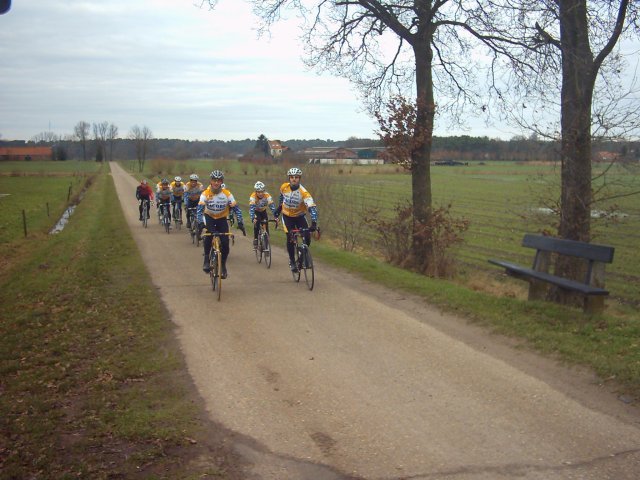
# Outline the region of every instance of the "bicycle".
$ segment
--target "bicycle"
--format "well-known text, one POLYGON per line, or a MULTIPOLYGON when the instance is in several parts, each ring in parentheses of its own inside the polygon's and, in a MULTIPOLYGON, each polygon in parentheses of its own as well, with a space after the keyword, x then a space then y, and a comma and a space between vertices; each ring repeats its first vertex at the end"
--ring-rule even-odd
POLYGON ((169 205, 164 203, 163 203, 161 204, 160 205, 160 214, 161 224, 164 228, 167 234, 171 233, 170 232, 171 226, 171 220, 169 214, 169 205))
POLYGON ((305 282, 309 290, 313 290, 314 284, 314 268, 313 261, 310 250, 307 244, 304 243, 303 236, 306 233, 310 233, 316 231, 319 233, 319 229, 309 228, 300 228, 289 231, 289 240, 295 244, 294 253, 294 264, 296 267, 296 271, 292 271, 293 281, 300 282, 301 273, 304 272, 305 282))
POLYGON ((177 201, 173 203, 173 218, 176 228, 176 230, 180 230, 182 223, 182 211, 181 202, 177 201))
POLYGON ((149 211, 149 200, 141 200, 142 204, 142 219, 143 227, 146 228, 148 227, 149 211))
POLYGON ((222 236, 229 236, 233 241, 234 237, 234 234, 230 232, 225 233, 215 232, 208 232, 205 228, 201 235, 203 237, 212 236, 212 244, 209 259, 209 263, 210 269, 209 273, 213 291, 217 293, 217 300, 220 301, 222 288, 222 256, 220 238, 222 236))
POLYGON ((255 251, 256 259, 258 263, 261 263, 264 256, 265 264, 266 268, 270 268, 271 264, 271 259, 270 238, 267 226, 269 222, 275 223, 275 227, 277 230, 278 222, 275 220, 262 220, 260 223, 260 231, 258 235, 258 242, 255 251))
POLYGON ((194 245, 199 246, 201 240, 200 233, 198 227, 197 216, 196 211, 197 213, 197 207, 191 207, 187 209, 187 214, 189 221, 189 232, 191 236, 192 242, 194 245))

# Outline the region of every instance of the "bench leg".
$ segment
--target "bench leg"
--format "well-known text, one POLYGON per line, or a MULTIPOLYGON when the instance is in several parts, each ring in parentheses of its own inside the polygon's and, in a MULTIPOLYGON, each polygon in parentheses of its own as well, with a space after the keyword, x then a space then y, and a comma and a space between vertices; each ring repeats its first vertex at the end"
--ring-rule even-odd
POLYGON ((586 313, 600 313, 604 311, 604 296, 585 296, 583 310, 586 313))
POLYGON ((534 280, 529 280, 529 287, 528 300, 532 301, 533 300, 546 300, 547 293, 548 289, 547 285, 543 282, 538 281, 534 280))

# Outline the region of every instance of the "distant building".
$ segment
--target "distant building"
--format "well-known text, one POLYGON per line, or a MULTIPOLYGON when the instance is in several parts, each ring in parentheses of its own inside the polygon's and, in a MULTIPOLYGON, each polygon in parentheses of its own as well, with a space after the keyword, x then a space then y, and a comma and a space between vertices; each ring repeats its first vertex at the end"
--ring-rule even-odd
POLYGON ((26 146, 24 147, 0 147, 0 161, 13 161, 46 160, 53 160, 53 147, 34 147, 26 146))
POLYGON ((356 148, 334 147, 313 147, 297 152, 300 155, 307 159, 308 163, 315 164, 330 164, 334 165, 357 164, 361 165, 380 164, 384 163, 383 159, 379 156, 381 152, 374 148, 356 148))
POLYGON ((289 150, 288 146, 284 146, 280 140, 268 140, 270 155, 274 158, 278 158, 282 156, 285 151, 289 150))

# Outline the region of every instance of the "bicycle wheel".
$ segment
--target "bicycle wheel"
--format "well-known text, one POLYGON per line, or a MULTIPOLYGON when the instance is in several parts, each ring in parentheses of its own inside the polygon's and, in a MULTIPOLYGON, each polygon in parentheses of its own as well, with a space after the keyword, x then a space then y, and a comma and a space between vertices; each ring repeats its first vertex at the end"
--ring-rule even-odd
POLYGON ((148 207, 146 202, 143 202, 142 216, 143 220, 142 219, 143 225, 143 227, 146 228, 148 227, 148 217, 147 219, 148 213, 148 207))
POLYGON ((262 251, 262 255, 264 256, 265 264, 266 268, 270 268, 271 264, 271 257, 270 242, 269 235, 266 231, 261 235, 262 251))
POLYGON ((299 282, 300 280, 301 273, 300 264, 300 258, 301 254, 299 245, 298 247, 297 245, 294 251, 294 263, 297 267, 295 272, 292 271, 292 275, 295 282, 299 282))
POLYGON ((304 273, 305 281, 309 290, 312 290, 314 286, 314 269, 312 257, 309 249, 307 245, 302 245, 301 248, 302 255, 301 262, 302 269, 304 273))
POLYGON ((257 245, 254 251, 256 258, 257 262, 261 264, 263 254, 262 233, 260 233, 257 240, 257 245))
POLYGON ((217 256, 216 252, 212 249, 210 256, 210 269, 209 273, 213 291, 216 291, 218 288, 219 274, 218 267, 217 256))
POLYGON ((165 213, 164 216, 164 225, 166 233, 169 234, 171 229, 171 221, 169 216, 168 213, 165 213))
POLYGON ((217 299, 219 302, 221 298, 222 284, 222 257, 221 253, 217 253, 216 258, 217 256, 217 260, 216 262, 217 264, 216 269, 218 273, 217 295, 217 299))
POLYGON ((181 209, 176 205, 173 212, 173 217, 175 225, 176 230, 179 230, 181 227, 181 209))

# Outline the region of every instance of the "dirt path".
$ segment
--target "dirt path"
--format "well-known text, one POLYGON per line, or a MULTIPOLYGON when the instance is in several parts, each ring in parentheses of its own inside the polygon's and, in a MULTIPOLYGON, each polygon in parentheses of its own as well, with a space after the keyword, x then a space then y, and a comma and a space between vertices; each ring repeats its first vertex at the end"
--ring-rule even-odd
MULTIPOLYGON (((174 323, 191 374, 212 419, 238 434, 234 448, 248 461, 247 476, 262 479, 337 479, 355 477, 370 479, 637 479, 640 471, 640 416, 634 406, 625 405, 582 370, 569 370, 509 345, 504 339, 493 337, 455 317, 442 314, 422 302, 376 286, 318 263, 315 289, 310 293, 303 284, 292 283, 282 248, 275 251, 271 270, 255 262, 249 238, 237 237, 229 258, 229 279, 225 281, 222 302, 215 301, 207 276, 201 272, 202 250, 194 247, 185 231, 165 234, 154 220, 146 230, 140 226, 134 197, 135 180, 112 162, 113 177, 131 230, 174 323)), ((233 192, 233 178, 226 180, 233 192)), ((246 211, 245 199, 238 199, 246 211)))

